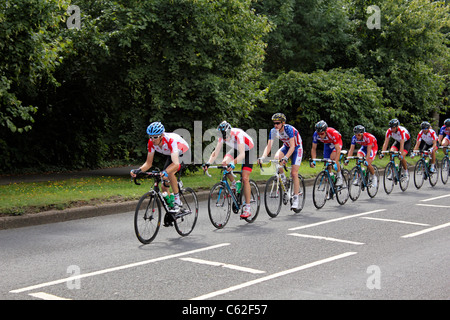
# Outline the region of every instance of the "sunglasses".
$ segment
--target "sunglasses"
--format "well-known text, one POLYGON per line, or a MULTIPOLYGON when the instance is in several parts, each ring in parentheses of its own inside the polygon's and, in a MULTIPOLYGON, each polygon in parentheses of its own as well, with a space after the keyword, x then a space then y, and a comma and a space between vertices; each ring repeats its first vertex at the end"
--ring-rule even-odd
POLYGON ((274 122, 274 125, 280 125, 282 123, 280 122, 274 122))
POLYGON ((157 135, 159 136, 149 136, 149 139, 154 140, 155 140, 161 137, 161 135, 157 135))

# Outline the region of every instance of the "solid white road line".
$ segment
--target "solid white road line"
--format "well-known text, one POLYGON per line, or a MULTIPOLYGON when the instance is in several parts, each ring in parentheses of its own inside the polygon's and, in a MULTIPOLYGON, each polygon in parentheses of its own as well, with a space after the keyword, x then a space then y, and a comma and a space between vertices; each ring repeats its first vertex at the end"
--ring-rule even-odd
POLYGON ((450 226, 450 222, 445 224, 444 224, 429 228, 416 232, 402 236, 402 238, 409 238, 414 237, 420 235, 443 228, 450 226))
POLYGON ((364 243, 346 240, 338 239, 329 237, 317 236, 302 234, 295 233, 291 233, 287 235, 290 235, 300 237, 311 238, 315 239, 331 241, 345 243, 357 245, 364 245, 364 243))
POLYGON ((334 219, 332 219, 320 222, 293 228, 287 229, 292 231, 296 230, 303 229, 320 225, 333 222, 344 220, 357 217, 374 213, 379 212, 385 211, 387 209, 378 209, 380 210, 376 210, 362 213, 348 216, 343 217, 334 219))
POLYGON ((379 218, 367 217, 362 217, 362 219, 367 219, 372 220, 383 221, 399 223, 406 224, 416 225, 423 226, 431 226, 428 224, 420 223, 405 221, 400 220, 386 219, 379 218))
POLYGON ((78 279, 99 275, 107 273, 126 269, 141 266, 147 264, 179 257, 182 256, 204 251, 218 248, 230 245, 230 243, 224 243, 220 244, 202 248, 193 250, 176 254, 161 257, 143 261, 134 263, 111 268, 101 270, 93 272, 65 278, 53 281, 35 285, 23 288, 10 291, 10 293, 19 293, 36 289, 69 282, 78 279))
POLYGON ((450 194, 448 194, 440 196, 427 199, 421 200, 419 200, 423 202, 432 201, 438 199, 444 198, 446 197, 450 197, 450 194))
POLYGON ((239 266, 230 264, 227 264, 219 262, 209 261, 200 259, 192 258, 180 258, 181 260, 196 263, 222 267, 240 271, 249 272, 249 273, 258 274, 265 273, 265 271, 239 266))
POLYGON ((296 272, 303 270, 326 263, 336 260, 344 258, 358 253, 356 252, 347 252, 342 254, 334 256, 307 264, 297 267, 280 272, 257 279, 253 280, 237 285, 224 289, 213 292, 193 298, 189 300, 203 300, 225 294, 234 291, 257 284, 296 272))
POLYGON ((36 293, 30 293, 29 295, 34 297, 37 298, 45 300, 70 300, 72 299, 68 299, 60 297, 54 295, 48 294, 44 292, 38 292, 36 293))
POLYGON ((424 204, 417 204, 415 205, 422 206, 432 207, 445 208, 450 208, 450 206, 440 205, 424 204))

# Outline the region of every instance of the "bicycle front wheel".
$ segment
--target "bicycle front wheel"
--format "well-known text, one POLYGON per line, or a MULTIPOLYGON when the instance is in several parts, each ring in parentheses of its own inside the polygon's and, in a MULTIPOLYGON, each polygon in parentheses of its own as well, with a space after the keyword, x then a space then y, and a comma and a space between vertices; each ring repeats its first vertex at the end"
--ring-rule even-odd
POLYGON ((369 182, 367 187, 367 191, 370 198, 374 198, 376 195, 378 191, 380 180, 378 168, 374 165, 373 164, 374 172, 374 177, 372 178, 372 182, 369 182))
POLYGON ((349 196, 352 201, 356 201, 359 197, 361 192, 362 184, 362 180, 363 178, 358 167, 356 166, 350 170, 350 177, 348 182, 349 192, 349 196))
MULTIPOLYGON (((298 206, 299 207, 291 209, 296 213, 298 213, 303 209, 305 202, 306 196, 306 192, 305 183, 303 177, 299 174, 298 173, 299 183, 299 187, 298 202, 298 206)), ((292 198, 294 194, 294 189, 293 182, 291 179, 291 196, 290 198, 292 203, 293 199, 292 198)))
POLYGON ((399 172, 400 177, 399 186, 400 184, 400 189, 404 192, 408 188, 410 177, 410 175, 409 170, 407 174, 406 175, 406 170, 404 169, 402 165, 400 165, 400 174, 399 172))
POLYGON ((442 160, 441 169, 441 181, 445 184, 447 183, 450 172, 450 160, 448 157, 444 157, 442 160))
POLYGON ((179 213, 173 215, 175 222, 175 228, 179 235, 186 236, 190 234, 194 228, 196 224, 198 216, 198 211, 199 207, 198 200, 196 194, 194 190, 190 188, 186 188, 181 191, 180 189, 180 198, 182 203, 182 207, 179 213))
POLYGON ((386 165, 384 175, 384 189, 386 193, 386 194, 390 194, 392 191, 394 187, 395 179, 395 171, 394 164, 391 162, 390 162, 386 165))
POLYGON ((336 190, 336 197, 339 204, 342 205, 346 203, 349 197, 349 190, 348 186, 349 176, 349 171, 345 169, 341 170, 342 178, 342 185, 340 186, 335 186, 336 190))
POLYGON ((264 194, 264 200, 266 211, 270 217, 275 218, 279 213, 281 209, 282 203, 283 194, 280 182, 277 176, 271 176, 266 183, 264 194))
POLYGON ((317 176, 314 183, 313 194, 313 200, 314 206, 318 209, 322 208, 324 206, 328 196, 330 187, 329 180, 324 170, 317 175, 317 176))
MULTIPOLYGON (((251 189, 250 197, 251 216, 244 219, 249 223, 251 223, 255 221, 259 213, 260 205, 260 192, 258 187, 255 181, 251 180, 249 180, 251 189)), ((243 199, 242 199, 243 206, 245 203, 245 198, 242 194, 243 199)))
POLYGON ((157 197, 153 192, 148 192, 140 198, 135 211, 134 223, 135 233, 139 241, 144 244, 148 244, 153 241, 157 234, 159 230, 161 223, 161 206, 157 197))
POLYGON ((231 212, 231 199, 228 191, 223 182, 217 182, 212 188, 209 195, 208 202, 208 209, 209 217, 211 222, 216 228, 220 229, 224 227, 227 223, 229 219, 231 212))
POLYGON ((424 160, 422 159, 421 159, 416 163, 414 171, 414 183, 416 188, 419 189, 421 188, 424 182, 426 174, 426 164, 424 160))

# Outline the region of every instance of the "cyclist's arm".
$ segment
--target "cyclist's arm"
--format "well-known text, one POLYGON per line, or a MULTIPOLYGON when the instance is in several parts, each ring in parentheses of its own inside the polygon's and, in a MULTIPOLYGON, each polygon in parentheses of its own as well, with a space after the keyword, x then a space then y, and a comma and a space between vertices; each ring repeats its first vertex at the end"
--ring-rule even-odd
MULTIPOLYGON (((144 172, 150 169, 152 166, 154 155, 154 151, 152 152, 148 152, 146 161, 145 162, 143 165, 138 168, 143 172, 144 172)), ((133 178, 134 177, 137 175, 132 172, 130 172, 130 174, 133 178)))
POLYGON ((261 157, 261 158, 265 159, 263 158, 267 157, 271 150, 272 146, 273 140, 268 140, 267 145, 265 148, 261 157))
POLYGON ((347 156, 350 157, 352 156, 355 148, 355 145, 353 144, 352 143, 349 149, 348 154, 347 156))
POLYGON ((295 150, 295 139, 296 138, 292 137, 289 139, 289 143, 290 147, 288 151, 285 156, 288 160, 289 159, 295 150))
POLYGON ((366 161, 368 163, 370 163, 371 159, 370 160, 370 156, 372 149, 372 144, 370 144, 367 146, 366 161))
POLYGON ((173 174, 177 172, 180 167, 180 163, 179 158, 178 151, 176 152, 171 153, 171 157, 172 163, 164 170, 169 174, 173 174))
POLYGON ((223 144, 223 142, 219 140, 214 151, 212 153, 208 161, 210 164, 214 162, 219 154, 223 144))

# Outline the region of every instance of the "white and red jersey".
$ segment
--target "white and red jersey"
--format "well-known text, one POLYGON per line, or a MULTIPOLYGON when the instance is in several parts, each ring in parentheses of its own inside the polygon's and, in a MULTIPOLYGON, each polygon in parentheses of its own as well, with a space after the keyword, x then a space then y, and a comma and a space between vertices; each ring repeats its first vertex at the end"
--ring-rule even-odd
POLYGON ((335 144, 343 145, 341 135, 336 129, 329 127, 331 128, 327 128, 325 137, 321 138, 316 131, 315 133, 314 131, 313 138, 313 143, 317 144, 318 141, 320 141, 324 143, 324 144, 328 144, 333 149, 335 144))
POLYGON ((421 130, 418 135, 417 137, 417 141, 421 141, 419 140, 425 141, 426 144, 431 145, 433 144, 433 141, 437 141, 438 139, 436 132, 432 129, 430 128, 427 133, 424 133, 424 130, 421 130))
MULTIPOLYGON (((245 151, 247 151, 253 148, 254 144, 253 143, 253 139, 245 132, 241 129, 237 128, 232 128, 230 134, 230 138, 227 140, 225 140, 225 143, 230 146, 237 150, 238 150, 238 144, 244 144, 245 146, 245 151)), ((219 139, 219 143, 224 141, 224 140, 221 136, 219 139)))
POLYGON ((152 140, 149 138, 148 145, 148 152, 152 153, 152 152, 156 151, 165 155, 169 155, 173 153, 184 154, 189 148, 188 143, 179 135, 175 133, 169 133, 165 132, 167 133, 163 133, 162 142, 161 146, 154 145, 152 140))
POLYGON ((353 136, 351 142, 352 145, 356 145, 356 143, 360 144, 362 146, 372 146, 372 149, 378 149, 377 140, 375 136, 367 132, 364 132, 362 138, 362 140, 358 140, 356 135, 353 136))
POLYGON ((397 132, 394 133, 391 129, 391 128, 388 129, 386 133, 386 139, 392 138, 397 141, 399 142, 403 139, 405 142, 409 140, 410 138, 410 134, 408 130, 402 126, 398 126, 397 128, 397 132))

